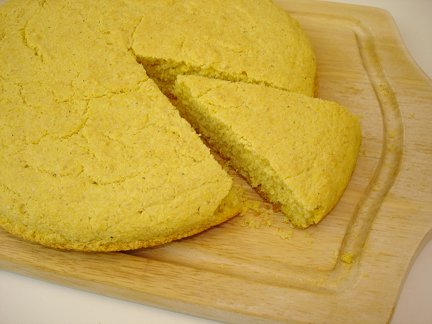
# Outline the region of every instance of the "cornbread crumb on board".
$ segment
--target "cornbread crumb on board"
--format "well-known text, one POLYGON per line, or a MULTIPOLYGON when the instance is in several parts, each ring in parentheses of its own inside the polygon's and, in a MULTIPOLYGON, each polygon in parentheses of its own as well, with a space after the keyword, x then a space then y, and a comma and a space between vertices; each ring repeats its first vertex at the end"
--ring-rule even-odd
POLYGON ((341 256, 341 261, 346 264, 351 264, 355 261, 354 256, 352 253, 346 253, 341 256))
POLYGON ((272 214, 268 209, 264 203, 256 200, 242 199, 242 210, 240 215, 242 218, 241 222, 241 226, 253 228, 272 227, 272 221, 270 217, 272 214))
POLYGON ((295 226, 304 228, 317 223, 334 207, 342 194, 351 176, 356 162, 361 140, 361 133, 358 121, 348 110, 336 103, 276 89, 267 86, 225 81, 195 76, 178 76, 175 86, 175 94, 179 100, 178 107, 184 117, 224 156, 230 159, 234 168, 244 176, 253 187, 257 187, 270 201, 281 204, 283 212, 295 226))
POLYGON ((239 222, 240 226, 256 230, 256 229, 261 230, 265 228, 269 229, 272 234, 284 240, 288 240, 292 238, 294 234, 294 229, 290 222, 282 222, 279 214, 275 212, 273 207, 268 203, 263 201, 250 199, 243 196, 241 200, 242 210, 239 216, 239 222))

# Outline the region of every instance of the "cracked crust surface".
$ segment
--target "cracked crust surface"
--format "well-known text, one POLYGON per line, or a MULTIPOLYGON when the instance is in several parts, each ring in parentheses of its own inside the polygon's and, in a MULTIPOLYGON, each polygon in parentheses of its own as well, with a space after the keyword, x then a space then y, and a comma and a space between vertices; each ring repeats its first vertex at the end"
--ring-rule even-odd
POLYGON ((214 0, 210 1, 194 0, 183 1, 167 0, 142 1, 142 9, 152 13, 143 16, 133 35, 131 48, 149 72, 155 70, 154 76, 161 79, 159 83, 173 83, 177 74, 196 74, 212 78, 263 84, 277 88, 313 96, 315 89, 315 57, 310 42, 298 23, 283 10, 275 5, 269 0, 256 1, 244 0, 214 0))
POLYGON ((158 244, 196 233, 230 218, 238 211, 231 191, 232 181, 212 157, 197 135, 162 94, 130 51, 131 37, 141 18, 133 6, 120 2, 111 3, 92 1, 21 1, 11 1, 0 8, 0 206, 0 225, 13 234, 50 246, 68 249, 101 251, 130 249, 158 244))

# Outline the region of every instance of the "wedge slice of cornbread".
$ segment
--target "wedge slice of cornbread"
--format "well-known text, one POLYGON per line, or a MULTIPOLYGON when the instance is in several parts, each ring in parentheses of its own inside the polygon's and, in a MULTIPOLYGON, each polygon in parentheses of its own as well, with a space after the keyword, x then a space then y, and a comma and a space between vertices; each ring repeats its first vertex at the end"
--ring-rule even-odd
POLYGON ((361 133, 358 121, 347 109, 336 103, 309 97, 260 85, 224 81, 194 76, 178 76, 174 89, 179 101, 179 108, 183 116, 224 156, 230 159, 233 165, 250 183, 253 187, 257 187, 270 201, 281 205, 282 210, 295 226, 304 228, 317 223, 333 208, 341 196, 349 180, 356 162, 361 140, 361 133))
POLYGON ((170 94, 176 76, 180 74, 196 74, 213 78, 263 84, 312 96, 315 89, 315 57, 309 41, 299 24, 283 10, 268 0, 251 1, 247 0, 214 0, 210 1, 194 0, 182 1, 155 0, 136 3, 138 11, 145 12, 133 35, 131 49, 145 68, 150 77, 154 78, 165 94, 170 94))
POLYGON ((0 227, 22 238, 56 248, 91 251, 107 251, 132 249, 160 244, 196 233, 222 222, 233 216, 240 210, 232 186, 232 180, 211 155, 196 133, 164 96, 128 50, 128 35, 132 32, 134 12, 122 2, 97 3, 92 1, 11 1, 0 9, 0 227))

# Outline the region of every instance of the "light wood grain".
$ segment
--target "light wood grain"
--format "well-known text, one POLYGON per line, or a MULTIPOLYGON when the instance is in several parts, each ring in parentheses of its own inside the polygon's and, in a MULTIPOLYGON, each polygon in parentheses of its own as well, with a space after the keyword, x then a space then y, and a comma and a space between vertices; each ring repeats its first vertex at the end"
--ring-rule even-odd
MULTIPOLYGON (((128 253, 81 253, 60 251, 25 242, 0 231, 0 268, 108 295, 211 318, 233 322, 255 322, 280 321, 326 323, 383 323, 389 320, 403 280, 413 258, 421 245, 432 237, 432 137, 429 130, 432 125, 432 85, 407 54, 391 17, 384 11, 372 8, 320 2, 283 0, 277 2, 299 20, 311 39, 318 57, 319 97, 339 101, 361 117, 363 140, 360 157, 353 177, 339 204, 321 224, 304 230, 293 229, 267 204, 268 212, 257 216, 253 211, 196 236, 157 248, 139 250, 128 253), (341 262, 347 256, 353 256, 353 264, 341 262)), ((240 178, 233 174, 247 190, 249 199, 261 201, 260 197, 240 178)))

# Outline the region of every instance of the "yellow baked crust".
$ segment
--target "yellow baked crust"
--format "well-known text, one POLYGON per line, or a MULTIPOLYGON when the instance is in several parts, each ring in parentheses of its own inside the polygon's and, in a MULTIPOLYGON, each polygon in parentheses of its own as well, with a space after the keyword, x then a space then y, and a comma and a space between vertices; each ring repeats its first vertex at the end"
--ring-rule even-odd
POLYGON ((184 116, 223 155, 231 160, 232 164, 249 182, 253 187, 257 187, 270 201, 280 204, 283 211, 295 226, 304 228, 317 223, 335 206, 349 181, 355 165, 361 141, 361 132, 358 120, 344 107, 336 103, 259 85, 210 79, 197 76, 178 76, 174 90, 179 102, 178 107, 184 116))
POLYGON ((128 48, 134 27, 140 20, 134 9, 122 2, 58 1, 11 1, 0 9, 0 225, 11 233, 49 246, 67 249, 94 251, 123 250, 158 244, 196 233, 235 215, 237 210, 230 195, 232 180, 211 155, 196 133, 162 94, 128 48))
POLYGON ((267 0, 256 1, 244 0, 214 0, 210 1, 194 0, 183 1, 167 0, 142 1, 141 10, 148 12, 142 18, 133 35, 131 48, 150 75, 167 94, 169 92, 177 74, 195 74, 213 78, 264 84, 274 87, 313 96, 315 88, 315 56, 310 43, 297 21, 291 18, 288 13, 267 0))
POLYGON ((78 240, 71 242, 67 242, 53 238, 52 235, 47 235, 27 226, 20 222, 11 222, 4 218, 0 217, 0 225, 8 232, 29 241, 35 242, 49 247, 67 250, 74 250, 86 252, 92 252, 96 251, 101 252, 124 251, 155 246, 167 243, 197 234, 219 224, 223 223, 241 212, 241 208, 242 190, 237 186, 233 186, 228 194, 223 200, 212 216, 202 220, 196 219, 188 222, 180 227, 168 226, 158 236, 146 235, 142 235, 139 239, 129 241, 127 240, 120 241, 112 240, 96 240, 84 242, 78 240))

